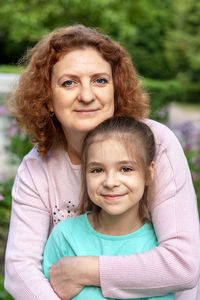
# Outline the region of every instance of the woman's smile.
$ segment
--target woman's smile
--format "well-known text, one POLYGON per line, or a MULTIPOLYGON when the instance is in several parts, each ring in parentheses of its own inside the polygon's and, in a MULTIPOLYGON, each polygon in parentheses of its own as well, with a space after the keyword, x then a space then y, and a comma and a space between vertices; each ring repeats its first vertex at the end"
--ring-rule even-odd
POLYGON ((94 114, 98 111, 100 110, 98 109, 84 109, 86 110, 82 109, 77 109, 73 110, 77 113, 79 113, 81 115, 88 115, 86 116, 94 114))

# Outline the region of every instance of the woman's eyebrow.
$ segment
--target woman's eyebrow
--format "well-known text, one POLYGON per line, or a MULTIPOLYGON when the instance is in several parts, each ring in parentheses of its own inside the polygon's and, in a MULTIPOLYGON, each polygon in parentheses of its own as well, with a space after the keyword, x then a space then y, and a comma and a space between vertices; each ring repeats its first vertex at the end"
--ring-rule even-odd
POLYGON ((104 72, 100 73, 95 73, 90 76, 93 77, 98 77, 105 76, 109 77, 110 80, 111 77, 108 73, 104 72))
MULTIPOLYGON (((58 79, 58 80, 62 80, 63 77, 69 77, 73 79, 80 79, 78 78, 82 77, 75 74, 69 73, 63 73, 58 79)), ((92 78, 105 76, 108 77, 109 81, 111 78, 111 76, 107 73, 103 72, 101 73, 95 73, 90 75, 89 77, 92 78)))
POLYGON ((59 77, 58 76, 58 81, 62 80, 64 77, 68 77, 72 79, 77 79, 80 77, 74 74, 69 73, 65 73, 63 74, 59 77))

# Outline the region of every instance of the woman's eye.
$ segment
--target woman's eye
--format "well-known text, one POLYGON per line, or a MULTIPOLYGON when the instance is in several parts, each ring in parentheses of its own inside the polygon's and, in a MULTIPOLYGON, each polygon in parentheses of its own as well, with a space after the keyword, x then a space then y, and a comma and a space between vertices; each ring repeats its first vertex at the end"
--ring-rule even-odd
POLYGON ((75 84, 74 81, 70 80, 65 80, 67 81, 64 81, 62 85, 66 87, 69 87, 75 84))
POLYGON ((103 169, 101 168, 95 168, 90 171, 92 173, 102 173, 103 171, 103 169))
POLYGON ((124 166, 126 167, 122 167, 121 170, 123 172, 132 172, 133 170, 133 168, 132 167, 124 166))
POLYGON ((105 78, 98 78, 97 80, 96 78, 96 83, 102 85, 100 84, 104 84, 108 82, 105 78))

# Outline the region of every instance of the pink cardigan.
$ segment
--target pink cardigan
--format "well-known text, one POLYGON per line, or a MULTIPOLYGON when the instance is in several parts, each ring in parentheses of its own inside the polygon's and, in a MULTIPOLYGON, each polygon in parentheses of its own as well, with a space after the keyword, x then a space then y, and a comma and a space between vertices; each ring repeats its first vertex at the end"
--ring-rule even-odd
MULTIPOLYGON (((156 233, 158 238, 159 246, 147 252, 134 255, 121 257, 101 256, 99 260, 100 266, 100 277, 102 290, 105 297, 118 298, 131 298, 157 296, 174 291, 193 288, 197 283, 200 270, 200 250, 199 221, 196 200, 189 170, 181 147, 175 136, 166 126, 151 120, 144 120, 154 131, 157 146, 156 161, 156 174, 154 183, 150 192, 152 204, 151 212, 156 233)), ((12 193, 13 194, 12 215, 6 253, 5 287, 16 300, 55 300, 59 299, 53 291, 49 283, 42 272, 41 263, 44 246, 53 225, 65 218, 74 216, 79 201, 80 183, 80 166, 72 165, 66 152, 60 148, 51 150, 45 158, 39 157, 35 147, 24 159, 18 170, 12 193)), ((182 293, 176 293, 176 300, 199 300, 198 287, 182 293)))

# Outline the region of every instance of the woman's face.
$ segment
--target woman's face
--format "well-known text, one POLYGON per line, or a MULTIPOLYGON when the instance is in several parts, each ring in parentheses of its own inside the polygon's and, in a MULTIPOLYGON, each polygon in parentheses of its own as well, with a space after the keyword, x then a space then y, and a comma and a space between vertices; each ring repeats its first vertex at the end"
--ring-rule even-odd
POLYGON ((51 84, 52 90, 52 102, 50 106, 50 111, 53 111, 60 122, 63 128, 65 134, 68 138, 78 132, 87 132, 92 129, 100 123, 114 114, 114 90, 112 74, 112 70, 110 64, 102 58, 98 51, 91 47, 88 47, 83 49, 77 49, 73 50, 61 58, 53 67, 51 84))

